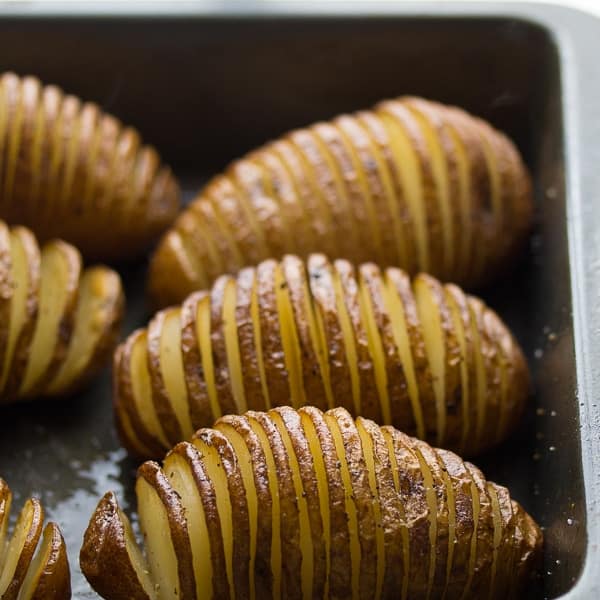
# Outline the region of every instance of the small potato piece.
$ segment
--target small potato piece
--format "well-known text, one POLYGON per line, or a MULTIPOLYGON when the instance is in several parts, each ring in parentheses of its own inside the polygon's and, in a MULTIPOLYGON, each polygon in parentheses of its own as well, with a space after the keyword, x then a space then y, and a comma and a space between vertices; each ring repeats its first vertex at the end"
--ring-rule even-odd
POLYGON ((115 410, 124 445, 134 454, 154 459, 171 444, 190 438, 194 429, 207 426, 222 415, 243 413, 247 407, 261 410, 289 404, 295 408, 309 404, 323 410, 341 405, 354 415, 365 417, 467 455, 474 455, 506 438, 518 422, 529 393, 529 374, 522 352, 510 332, 490 308, 476 298, 464 294, 453 284, 444 285, 428 275, 418 275, 411 282, 406 272, 390 267, 383 272, 371 262, 354 268, 350 262, 339 259, 332 263, 324 255, 312 255, 305 261, 288 254, 279 262, 271 259, 242 270, 236 278, 228 275, 219 278, 211 290, 195 292, 179 307, 159 311, 146 330, 137 331, 119 347, 114 372, 115 410))
POLYGON ((65 395, 77 390, 101 368, 105 365, 116 343, 124 307, 124 299, 120 279, 117 273, 105 267, 93 267, 83 270, 80 253, 74 247, 60 240, 52 240, 40 250, 34 236, 28 229, 21 227, 9 228, 0 220, 0 315, 5 317, 0 326, 0 404, 35 397, 65 395))
POLYGON ((28 499, 17 520, 11 538, 7 540, 12 494, 6 483, 0 478, 0 599, 5 600, 68 600, 71 596, 70 573, 65 544, 59 529, 55 523, 48 523, 44 529, 44 511, 39 501, 35 499, 28 499))
POLYGON ((142 145, 140 137, 134 129, 127 127, 92 103, 85 103, 54 86, 43 86, 39 80, 31 76, 21 77, 9 72, 0 75, 0 152, 3 167, 0 171, 0 217, 11 224, 20 224, 32 229, 42 243, 59 237, 77 246, 87 260, 127 260, 138 257, 173 222, 180 205, 180 189, 169 168, 161 164, 159 156, 152 147, 142 145))
POLYGON ((149 293, 157 308, 178 303, 193 291, 207 287, 223 274, 236 274, 243 267, 292 252, 304 260, 313 252, 323 252, 332 259, 344 258, 356 266, 369 260, 381 267, 398 266, 412 275, 422 272, 469 287, 482 285, 507 267, 518 253, 531 226, 533 207, 530 177, 514 144, 487 123, 459 109, 419 98, 402 97, 377 103, 376 107, 293 131, 238 160, 207 184, 162 238, 150 264, 149 293))
POLYGON ((270 410, 220 418, 212 429, 200 429, 192 442, 181 442, 167 456, 161 469, 156 462, 147 462, 137 471, 138 508, 149 567, 133 537, 125 539, 126 520, 110 492, 101 500, 86 532, 80 559, 82 571, 96 591, 108 600, 197 600, 207 598, 327 598, 427 600, 468 600, 519 597, 541 558, 542 531, 505 488, 485 480, 479 471, 456 455, 361 417, 356 420, 341 406, 324 413, 314 407, 278 407, 270 410), (122 578, 114 575, 119 560, 122 578))

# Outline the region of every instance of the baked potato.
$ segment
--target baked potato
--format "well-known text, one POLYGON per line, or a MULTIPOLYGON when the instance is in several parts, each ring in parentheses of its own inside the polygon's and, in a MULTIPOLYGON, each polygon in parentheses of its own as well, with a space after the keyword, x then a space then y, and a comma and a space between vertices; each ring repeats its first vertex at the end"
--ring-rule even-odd
POLYGON ((242 267, 292 252, 305 259, 311 252, 323 252, 333 259, 344 258, 356 264, 371 260, 382 267, 397 266, 412 274, 423 272, 464 286, 478 286, 508 264, 522 243, 533 219, 530 177, 513 142, 485 122, 455 108, 417 98, 405 97, 380 103, 372 110, 338 117, 332 121, 297 130, 233 163, 224 174, 213 178, 164 236, 150 263, 149 290, 155 304, 162 307, 182 301, 191 292, 209 287, 219 275, 238 272, 242 267))
POLYGON ((139 468, 136 488, 139 520, 144 539, 146 554, 139 549, 130 525, 111 492, 103 496, 86 531, 80 557, 82 571, 96 591, 107 600, 149 600, 223 598, 304 598, 503 599, 518 596, 539 558, 543 538, 539 527, 503 487, 486 481, 478 469, 449 451, 436 449, 389 426, 381 427, 361 416, 356 420, 341 406, 324 413, 314 407, 279 407, 268 411, 221 417, 212 429, 199 429, 191 442, 181 442, 167 455, 162 466, 150 461, 139 468))
POLYGON ((64 395, 76 390, 106 364, 117 342, 124 305, 124 299, 119 275, 109 268, 100 266, 83 269, 81 257, 77 249, 61 240, 50 241, 40 250, 35 237, 28 229, 21 226, 10 228, 0 220, 0 404, 31 397, 64 395))
POLYGON ((143 146, 139 135, 134 129, 124 126, 114 117, 105 113, 95 104, 85 103, 54 86, 44 86, 34 77, 19 77, 11 72, 0 75, 0 217, 11 224, 20 224, 31 228, 42 242, 58 237, 76 245, 88 260, 129 259, 138 256, 171 224, 181 206, 179 186, 169 168, 162 164, 156 151, 151 146, 143 146))
POLYGON ((324 410, 340 404, 356 416, 362 416, 471 456, 505 438, 518 420, 529 391, 528 368, 517 342, 495 313, 476 298, 467 296, 454 284, 443 285, 431 276, 420 274, 411 282, 406 273, 394 267, 382 271, 370 262, 356 268, 343 259, 332 263, 317 253, 305 261, 287 254, 280 263, 272 259, 242 270, 237 277, 222 276, 210 291, 196 291, 180 306, 158 311, 147 328, 136 331, 116 350, 114 364, 114 399, 116 418, 124 445, 131 451, 146 458, 157 458, 178 441, 189 439, 197 428, 211 425, 219 416, 289 404, 297 408, 308 403, 324 410))
POLYGON ((68 600, 71 596, 70 571, 64 540, 56 523, 49 523, 44 527, 44 514, 43 507, 37 499, 33 498, 27 500, 16 522, 12 536, 8 539, 8 532, 12 495, 8 485, 0 477, 0 600, 68 600))

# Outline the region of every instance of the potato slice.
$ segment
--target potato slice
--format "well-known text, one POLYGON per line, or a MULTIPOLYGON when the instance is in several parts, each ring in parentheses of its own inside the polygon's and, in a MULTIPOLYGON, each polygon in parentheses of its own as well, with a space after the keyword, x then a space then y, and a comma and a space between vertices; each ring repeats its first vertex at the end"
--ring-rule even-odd
POLYGON ((41 279, 39 291, 39 303, 37 320, 30 347, 27 365, 19 393, 20 396, 35 395, 53 378, 66 356, 73 328, 78 289, 81 272, 81 257, 74 247, 60 241, 54 241, 43 247, 41 258, 41 279))
POLYGON ((168 446, 168 441, 152 400, 152 390, 146 355, 147 341, 147 334, 145 330, 138 329, 129 336, 125 343, 118 348, 114 356, 113 371, 114 405, 116 411, 125 411, 130 425, 139 444, 147 448, 152 448, 168 446))
POLYGON ((321 512, 325 534, 326 553, 327 559, 326 566, 327 580, 324 596, 346 598, 352 597, 353 593, 352 586, 357 577, 355 569, 357 546, 352 537, 347 494, 347 489, 344 482, 348 473, 343 474, 341 458, 338 453, 338 441, 334 438, 325 414, 314 407, 308 406, 300 409, 303 426, 314 461, 319 493, 321 512))
POLYGON ((4 361, 0 375, 0 392, 5 400, 11 400, 16 396, 26 364, 28 347, 33 333, 38 306, 37 298, 39 282, 40 254, 35 238, 27 229, 20 227, 11 229, 10 240, 12 263, 11 277, 14 289, 11 299, 8 336, 4 356, 4 361))
POLYGON ((322 202, 314 188, 314 183, 310 181, 310 177, 304 164, 290 141, 285 138, 268 145, 266 149, 270 152, 274 153, 284 166, 293 183, 298 205, 304 214, 307 226, 307 237, 312 243, 306 247, 303 243, 299 248, 300 253, 304 254, 317 244, 322 245, 329 251, 333 250, 332 244, 323 233, 327 231, 328 217, 322 202))
POLYGON ((459 211, 453 211, 449 199, 458 197, 458 191, 455 186, 456 177, 452 151, 453 149, 440 112, 428 103, 416 98, 406 98, 405 103, 418 123, 425 139, 431 160, 431 170, 436 188, 436 193, 441 221, 441 230, 443 243, 442 268, 444 273, 453 273, 456 268, 455 249, 457 242, 460 238, 458 228, 460 222, 458 218, 459 211))
POLYGON ((149 566, 137 543, 129 520, 119 507, 116 497, 112 492, 108 492, 101 500, 84 535, 83 545, 80 552, 80 565, 90 583, 101 596, 129 598, 133 600, 158 600, 158 592, 151 578, 149 566))
POLYGON ((4 565, 6 561, 6 552, 7 546, 6 539, 8 530, 12 499, 12 494, 7 484, 0 477, 0 573, 2 573, 4 565))
POLYGON ((43 529, 43 510, 40 503, 35 499, 28 499, 25 504, 17 520, 12 536, 8 542, 6 548, 2 571, 0 575, 0 596, 4 600, 16 600, 26 575, 29 565, 33 559, 35 551, 43 529))
POLYGON ((342 297, 353 330, 354 346, 356 350, 356 366, 358 373, 357 379, 360 384, 360 409, 358 413, 377 422, 381 421, 381 408, 378 397, 374 363, 370 352, 368 332, 363 310, 361 309, 360 290, 354 270, 348 262, 338 260, 333 264, 339 278, 342 297))
MULTIPOLYGON (((212 380, 212 366, 204 367, 209 358, 204 355, 200 342, 198 328, 200 311, 200 305, 204 303, 206 310, 210 301, 206 292, 199 292, 192 295, 182 304, 180 317, 181 333, 181 348, 182 362, 189 405, 189 411, 192 424, 214 422, 221 414, 212 380)), ((209 325, 206 329, 208 335, 209 325)))
POLYGON ((145 538, 150 574, 154 581, 158 600, 169 600, 174 597, 192 598, 195 593, 196 586, 186 517, 179 495, 174 491, 165 475, 156 463, 148 462, 139 467, 136 488, 136 493, 139 509, 140 528, 145 538))
POLYGON ((201 600, 211 600, 213 593, 213 573, 211 539, 208 530, 208 525, 200 493, 195 483, 191 465, 186 460, 185 455, 191 449, 180 444, 165 458, 163 468, 173 489, 179 496, 185 515, 190 544, 196 588, 194 598, 201 600))
POLYGON ((70 572, 64 540, 57 525, 53 523, 48 523, 44 530, 42 539, 35 558, 30 565, 19 595, 19 600, 56 600, 71 597, 71 591, 70 572))
POLYGON ((236 454, 246 493, 249 522, 249 577, 250 595, 259 598, 273 597, 274 574, 272 570, 271 550, 274 518, 272 512, 274 506, 278 506, 278 496, 273 498, 270 492, 278 486, 273 475, 269 474, 267 456, 264 452, 260 440, 247 417, 229 415, 221 418, 214 427, 226 436, 236 454))
POLYGON ((305 404, 307 400, 304 389, 302 356, 300 351, 298 334, 287 283, 281 265, 277 264, 274 273, 274 289, 284 361, 289 380, 290 396, 290 404, 297 408, 305 404))
POLYGON ((124 301, 120 279, 117 273, 104 267, 93 267, 85 271, 80 282, 78 303, 75 315, 75 325, 65 360, 55 377, 44 393, 55 395, 70 393, 79 387, 103 366, 105 358, 112 349, 119 331, 124 301))
POLYGON ((237 178, 237 162, 230 166, 229 177, 218 177, 213 180, 208 191, 223 234, 229 245, 238 257, 247 255, 250 263, 258 262, 260 256, 270 255, 263 229, 259 225, 258 221, 260 217, 255 214, 256 208, 251 205, 245 189, 237 178))
MULTIPOLYGON (((221 571, 228 586, 230 596, 234 596, 237 582, 234 578, 234 540, 233 529, 234 525, 232 500, 230 496, 226 467, 218 448, 223 442, 223 436, 217 432, 211 430, 203 429, 194 435, 193 443, 202 459, 202 464, 207 477, 212 484, 218 514, 220 530, 220 541, 218 542, 222 549, 225 569, 221 571)), ((245 501, 242 497, 239 501, 245 501)))
MULTIPOLYGON (((269 412, 269 416, 277 429, 287 457, 288 466, 296 500, 298 515, 298 538, 297 543, 301 554, 300 569, 300 585, 301 597, 307 600, 314 597, 314 549, 308 503, 306 499, 307 493, 304 488, 300 464, 301 459, 297 454, 288 431, 289 423, 284 422, 283 417, 288 411, 284 410, 290 407, 281 407, 269 412)), ((284 521, 284 531, 289 534, 289 530, 284 521)), ((304 455, 301 460, 307 460, 304 455)), ((298 415, 292 410, 292 414, 298 415)))
MULTIPOLYGON (((279 567, 281 575, 280 587, 282 596, 286 598, 302 598, 302 572, 301 519, 299 507, 300 498, 295 494, 293 476, 289 458, 281 436, 274 422, 269 413, 249 413, 249 418, 252 428, 261 441, 265 455, 271 454, 273 471, 276 476, 278 502, 280 513, 278 519, 275 513, 277 507, 273 506, 273 514, 274 520, 273 535, 279 528, 280 540, 280 550, 279 567), (278 527, 275 527, 275 520, 279 521, 278 527)), ((273 567, 273 572, 277 578, 277 568, 273 567)))
POLYGON ((308 283, 308 279, 305 264, 298 257, 286 255, 281 262, 281 267, 293 313, 292 317, 297 338, 298 353, 301 358, 302 376, 302 381, 305 397, 318 407, 323 408, 332 405, 331 381, 327 359, 327 351, 322 339, 322 332, 318 324, 308 283))
POLYGON ((384 124, 376 114, 368 111, 358 112, 358 119, 366 130, 373 145, 373 154, 378 166, 387 199, 392 226, 386 225, 385 230, 389 232, 392 237, 389 241, 387 262, 391 264, 403 264, 408 271, 415 271, 414 260, 416 256, 416 248, 414 241, 413 226, 399 178, 397 165, 391 152, 389 139, 384 124))
MULTIPOLYGON (((4 365, 5 356, 8 342, 10 328, 11 300, 14 292, 12 274, 11 238, 9 229, 4 222, 0 221, 0 366, 4 365)), ((0 140, 2 140, 1 127, 0 121, 0 140)), ((0 146, 0 156, 1 154, 1 144, 0 146)))

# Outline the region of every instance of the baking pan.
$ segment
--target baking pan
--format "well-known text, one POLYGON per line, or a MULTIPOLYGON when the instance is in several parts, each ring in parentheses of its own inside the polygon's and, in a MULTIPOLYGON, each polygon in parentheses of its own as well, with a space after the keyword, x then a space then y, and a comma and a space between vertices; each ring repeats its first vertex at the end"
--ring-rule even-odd
MULTIPOLYGON (((477 461, 491 478, 506 485, 546 529, 545 562, 530 597, 592 599, 600 597, 600 408, 600 199, 600 112, 599 21, 574 11, 542 5, 408 4, 247 4, 203 7, 186 4, 25 4, 0 7, 0 69, 33 74, 99 104, 142 131, 145 138, 157 146, 181 178, 187 197, 210 175, 247 150, 288 129, 345 111, 368 107, 379 99, 408 93, 457 104, 492 121, 515 138, 534 176, 538 219, 530 247, 517 268, 497 286, 479 292, 510 323, 526 349, 534 374, 535 389, 531 407, 518 433, 494 453, 477 461)), ((10 484, 20 502, 32 492, 42 498, 50 516, 60 523, 70 548, 74 598, 95 598, 80 574, 77 558, 83 530, 100 495, 113 488, 131 509, 134 465, 120 448, 112 425, 110 379, 108 371, 85 393, 59 403, 39 401, 0 412, 0 473, 10 484)), ((146 264, 122 268, 129 303, 125 334, 147 319, 143 293, 146 264)))

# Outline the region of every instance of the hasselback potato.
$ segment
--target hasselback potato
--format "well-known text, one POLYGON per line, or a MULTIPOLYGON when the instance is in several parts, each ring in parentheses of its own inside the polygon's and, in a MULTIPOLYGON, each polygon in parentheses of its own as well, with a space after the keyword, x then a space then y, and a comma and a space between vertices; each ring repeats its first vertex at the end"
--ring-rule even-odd
POLYGON ((314 405, 323 410, 340 405, 359 415, 387 424, 442 446, 472 455, 506 437, 518 419, 528 394, 528 370, 519 346, 496 314, 479 300, 464 294, 456 285, 443 285, 428 275, 418 275, 413 281, 400 269, 389 268, 382 272, 371 262, 356 269, 346 260, 329 261, 322 255, 311 255, 306 263, 289 254, 280 262, 268 259, 255 268, 244 268, 237 277, 220 277, 210 292, 202 291, 190 295, 182 305, 158 312, 147 328, 136 331, 116 350, 114 366, 114 396, 117 421, 125 446, 143 457, 157 457, 176 442, 189 438, 198 427, 210 426, 220 415, 255 410, 265 410, 278 405, 314 405))
POLYGON ((530 178, 516 148, 508 138, 484 122, 459 109, 416 98, 406 97, 379 103, 372 111, 363 111, 292 132, 233 163, 224 174, 212 179, 164 236, 152 259, 149 285, 155 304, 164 306, 182 301, 190 292, 208 287, 222 273, 237 273, 241 267, 292 253, 304 258, 311 252, 322 252, 333 258, 345 258, 356 264, 370 260, 382 267, 397 266, 415 274, 421 271, 458 284, 474 286, 496 274, 518 250, 530 226, 532 211, 530 178))
POLYGON ((191 443, 181 442, 167 455, 162 467, 150 461, 140 467, 136 486, 139 520, 146 547, 145 557, 137 546, 131 527, 111 492, 101 500, 88 526, 80 556, 82 571, 100 595, 110 600, 236 598, 333 598, 472 599, 517 597, 539 558, 543 534, 535 523, 503 487, 486 481, 478 469, 449 451, 435 449, 388 426, 381 427, 361 417, 355 421, 343 407, 324 413, 313 407, 279 407, 266 413, 250 411, 244 415, 219 418, 213 429, 200 429, 191 443))
POLYGON ((100 266, 83 269, 80 253, 71 245, 59 240, 50 241, 40 250, 33 234, 24 227, 9 228, 0 220, 0 403, 10 402, 21 398, 62 395, 78 388, 100 368, 104 366, 117 342, 124 301, 120 279, 117 273, 105 267, 100 266))
POLYGON ((180 203, 179 187, 168 167, 162 165, 154 148, 142 145, 139 134, 130 127, 125 127, 114 117, 105 113, 95 104, 85 103, 54 86, 44 86, 34 77, 19 77, 12 73, 5 73, 0 78, 0 217, 10 223, 29 226, 42 242, 58 237, 76 245, 88 260, 128 259, 141 254, 171 223, 177 213, 180 203))
POLYGON ((44 512, 39 500, 32 498, 27 500, 17 520, 10 540, 8 535, 9 521, 12 499, 12 494, 7 484, 0 477, 0 600, 68 600, 71 596, 70 571, 65 544, 58 526, 54 523, 49 523, 44 527, 44 512))

